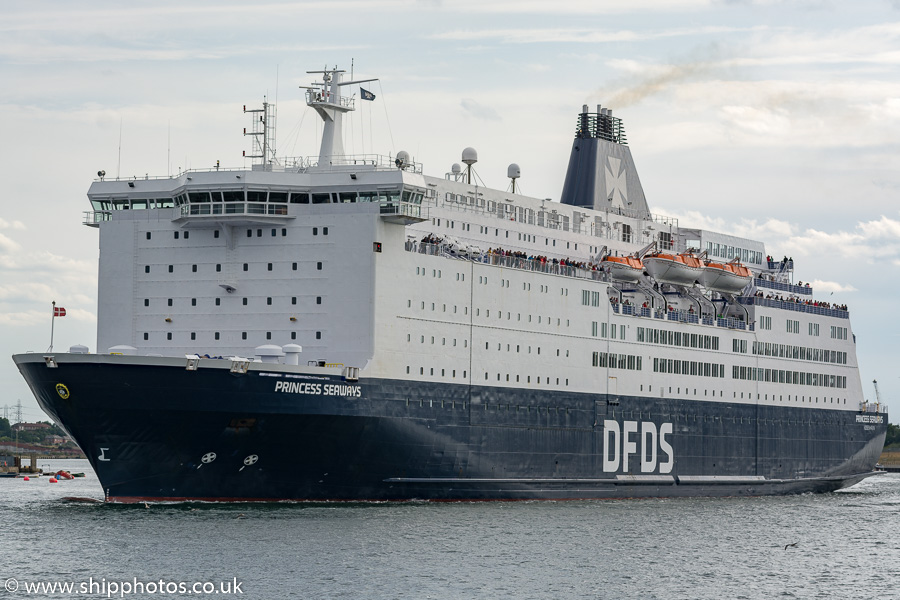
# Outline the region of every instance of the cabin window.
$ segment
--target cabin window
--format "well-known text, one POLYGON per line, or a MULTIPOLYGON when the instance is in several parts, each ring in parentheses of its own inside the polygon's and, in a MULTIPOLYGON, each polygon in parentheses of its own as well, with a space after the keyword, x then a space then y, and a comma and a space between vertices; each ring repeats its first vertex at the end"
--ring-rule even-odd
POLYGON ((292 192, 290 198, 290 202, 292 203, 309 204, 309 194, 304 192, 299 193, 297 192, 292 192))

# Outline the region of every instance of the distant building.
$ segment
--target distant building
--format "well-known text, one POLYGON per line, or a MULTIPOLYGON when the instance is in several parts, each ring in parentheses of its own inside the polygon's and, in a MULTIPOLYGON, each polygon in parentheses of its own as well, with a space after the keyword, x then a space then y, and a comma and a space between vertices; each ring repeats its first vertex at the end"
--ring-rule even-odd
POLYGON ((48 429, 50 429, 51 426, 45 423, 17 423, 12 426, 12 431, 38 431, 48 429))
POLYGON ((57 435, 52 435, 44 437, 44 445, 61 445, 69 441, 65 437, 57 435))

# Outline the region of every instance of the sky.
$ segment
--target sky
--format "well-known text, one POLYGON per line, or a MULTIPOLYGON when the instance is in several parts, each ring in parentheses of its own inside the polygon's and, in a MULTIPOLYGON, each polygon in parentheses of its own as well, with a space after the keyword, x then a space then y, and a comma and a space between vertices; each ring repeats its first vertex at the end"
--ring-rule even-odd
MULTIPOLYGON (((101 168, 110 176, 164 176, 188 169, 249 166, 241 153, 252 148, 241 132, 251 124, 241 107, 257 107, 265 97, 277 104, 277 154, 282 157, 317 155, 320 127, 298 88, 314 80, 306 71, 336 65, 361 78, 379 77, 370 87, 377 101, 361 103, 346 128, 347 152, 391 155, 406 149, 432 176, 446 173, 468 145, 479 151, 478 173, 488 187, 507 188, 506 165, 521 165, 520 191, 533 197, 559 199, 580 106, 601 103, 622 118, 651 212, 677 217, 681 226, 699 227, 763 241, 770 255, 794 257, 797 280, 812 282, 818 299, 849 305, 865 397, 875 401, 874 378, 895 422, 900 422, 900 306, 900 222, 900 0, 617 0, 453 0, 339 0, 312 2, 53 2, 0 4, 0 161, 7 176, 0 211, 0 356, 48 349, 52 300, 68 310, 55 326, 56 350, 80 343, 96 351, 98 230, 82 225, 88 187, 101 168)), ((0 411, 21 401, 25 420, 45 419, 10 358, 0 358, 0 411)))

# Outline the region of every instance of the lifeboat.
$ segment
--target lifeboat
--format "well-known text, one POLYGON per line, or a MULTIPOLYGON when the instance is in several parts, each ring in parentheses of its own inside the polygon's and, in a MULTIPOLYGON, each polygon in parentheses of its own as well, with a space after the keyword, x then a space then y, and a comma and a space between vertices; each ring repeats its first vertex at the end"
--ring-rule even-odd
POLYGON ((646 255, 643 259, 643 263, 647 271, 657 282, 683 286, 690 286, 700 279, 703 265, 699 258, 690 253, 674 254, 658 252, 646 255))
POLYGON ((643 264, 640 259, 632 257, 626 257, 608 256, 602 259, 601 264, 608 269, 611 277, 616 280, 628 282, 638 282, 643 272, 643 264))
POLYGON ((702 270, 700 281, 704 287, 715 291, 733 294, 738 294, 749 284, 752 278, 749 269, 736 260, 726 263, 721 263, 713 261, 707 261, 702 270))

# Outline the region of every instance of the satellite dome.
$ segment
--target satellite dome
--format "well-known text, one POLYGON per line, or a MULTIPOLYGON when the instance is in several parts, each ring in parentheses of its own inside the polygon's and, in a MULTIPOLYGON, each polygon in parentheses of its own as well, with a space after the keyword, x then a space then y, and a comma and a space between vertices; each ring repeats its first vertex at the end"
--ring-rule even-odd
POLYGON ((478 161, 476 149, 468 147, 463 150, 462 155, 462 162, 468 165, 472 165, 478 161))
POLYGON ((395 162, 396 166, 402 168, 410 163, 410 156, 408 152, 400 150, 397 154, 395 162))
POLYGON ((451 168, 451 172, 455 174, 459 174, 461 171, 461 165, 457 163, 454 163, 451 168))
POLYGON ((513 163, 508 166, 508 177, 514 179, 521 177, 521 171, 519 165, 513 163))

